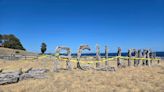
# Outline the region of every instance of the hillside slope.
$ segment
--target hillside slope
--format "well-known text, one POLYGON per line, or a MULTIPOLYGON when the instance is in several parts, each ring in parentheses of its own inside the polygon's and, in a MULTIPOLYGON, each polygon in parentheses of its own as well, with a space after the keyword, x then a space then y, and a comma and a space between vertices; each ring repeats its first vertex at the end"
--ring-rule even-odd
POLYGON ((9 55, 13 54, 20 55, 28 55, 26 56, 31 55, 37 55, 37 53, 34 53, 21 50, 13 49, 6 48, 0 47, 0 55, 9 55))

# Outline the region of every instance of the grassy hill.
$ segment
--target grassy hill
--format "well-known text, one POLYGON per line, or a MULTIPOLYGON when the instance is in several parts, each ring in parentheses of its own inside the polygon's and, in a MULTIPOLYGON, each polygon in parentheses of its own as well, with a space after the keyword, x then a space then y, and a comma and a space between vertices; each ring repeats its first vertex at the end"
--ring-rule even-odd
POLYGON ((31 55, 29 56, 33 55, 37 55, 37 53, 30 52, 21 50, 13 49, 6 48, 0 47, 0 55, 7 55, 5 56, 13 54, 20 55, 24 55, 28 56, 31 55))

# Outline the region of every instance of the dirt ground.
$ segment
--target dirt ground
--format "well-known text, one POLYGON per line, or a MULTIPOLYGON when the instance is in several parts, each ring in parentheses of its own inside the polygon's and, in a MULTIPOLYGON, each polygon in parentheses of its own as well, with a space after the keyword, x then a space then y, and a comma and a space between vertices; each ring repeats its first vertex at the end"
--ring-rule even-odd
MULTIPOLYGON (((15 71, 20 69, 21 68, 22 68, 24 72, 25 70, 31 67, 36 68, 42 68, 51 69, 49 70, 51 71, 46 74, 48 78, 44 79, 30 79, 21 81, 17 83, 5 85, 0 85, 0 92, 164 92, 164 63, 163 59, 159 65, 155 61, 154 64, 150 67, 145 66, 135 67, 129 67, 118 69, 116 69, 116 72, 95 71, 94 70, 86 71, 75 69, 71 70, 73 71, 62 70, 58 73, 52 72, 53 66, 53 60, 51 59, 41 59, 37 60, 28 60, 8 61, 0 60, 0 69, 4 69, 4 72, 11 71, 15 71)), ((110 61, 109 65, 110 64, 114 66, 116 61, 110 61)), ((62 67, 65 68, 65 62, 62 62, 62 67)))

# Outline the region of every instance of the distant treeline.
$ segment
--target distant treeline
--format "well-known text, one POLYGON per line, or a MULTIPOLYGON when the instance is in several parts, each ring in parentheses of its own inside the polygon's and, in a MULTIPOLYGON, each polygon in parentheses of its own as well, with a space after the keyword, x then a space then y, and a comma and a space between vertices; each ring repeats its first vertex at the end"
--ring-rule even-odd
POLYGON ((14 49, 25 50, 25 49, 18 38, 14 35, 12 34, 8 34, 10 35, 4 34, 5 35, 0 34, 0 45, 1 47, 10 48, 14 49))

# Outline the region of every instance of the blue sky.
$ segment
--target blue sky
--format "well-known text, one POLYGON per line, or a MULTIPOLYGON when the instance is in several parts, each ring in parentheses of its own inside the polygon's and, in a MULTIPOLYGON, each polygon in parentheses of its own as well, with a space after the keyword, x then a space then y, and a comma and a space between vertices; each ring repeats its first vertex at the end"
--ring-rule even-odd
POLYGON ((46 43, 48 47, 47 52, 54 52, 56 45, 62 45, 67 46, 71 48, 75 53, 81 44, 89 44, 92 49, 94 53, 96 44, 99 44, 102 52, 104 51, 104 46, 108 45, 110 49, 110 52, 117 52, 117 47, 121 47, 123 51, 127 51, 128 48, 151 48, 156 51, 164 51, 164 0, 0 0, 0 34, 15 34, 21 41, 25 48, 29 51, 40 52, 40 46, 42 42, 46 43))

